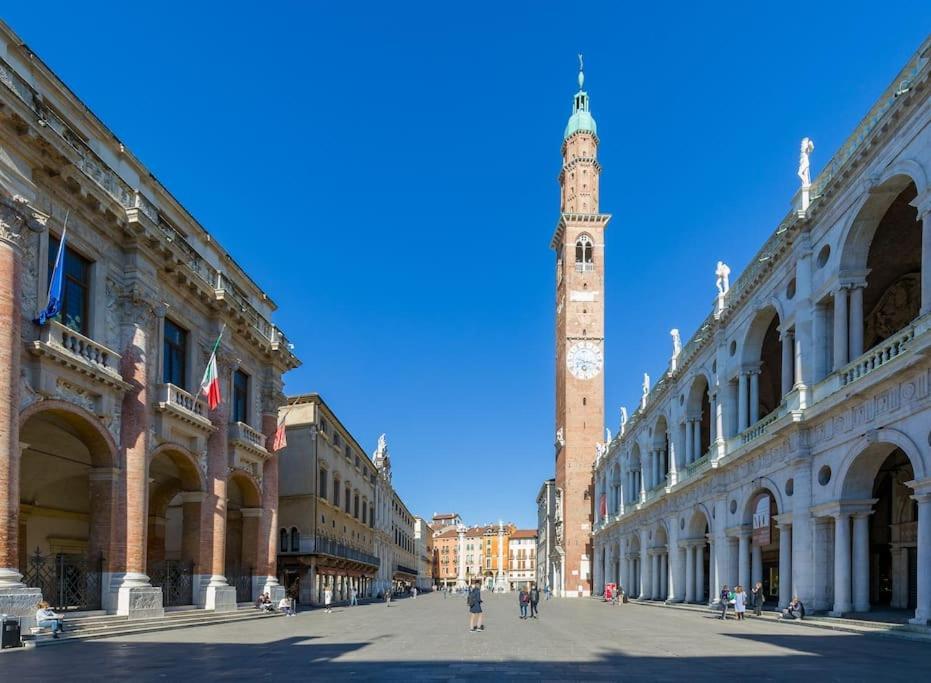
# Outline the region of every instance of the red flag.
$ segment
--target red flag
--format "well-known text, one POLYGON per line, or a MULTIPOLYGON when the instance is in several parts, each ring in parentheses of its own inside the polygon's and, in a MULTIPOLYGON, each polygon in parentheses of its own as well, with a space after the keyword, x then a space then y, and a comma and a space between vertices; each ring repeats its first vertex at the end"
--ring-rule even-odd
POLYGON ((225 322, 214 345, 204 373, 200 387, 200 392, 207 397, 209 409, 215 410, 222 400, 220 386, 216 355, 226 326, 225 322))
POLYGON ((283 414, 278 423, 272 446, 272 452, 276 452, 287 446, 286 428, 284 416, 283 414))

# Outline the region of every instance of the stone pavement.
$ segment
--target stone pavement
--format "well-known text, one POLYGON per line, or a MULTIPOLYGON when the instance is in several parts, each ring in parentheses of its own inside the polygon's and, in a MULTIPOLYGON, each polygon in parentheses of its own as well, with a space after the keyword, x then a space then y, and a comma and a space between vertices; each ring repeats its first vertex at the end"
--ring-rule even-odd
POLYGON ((518 678, 538 680, 681 680, 721 680, 733 679, 822 681, 831 680, 927 680, 931 651, 928 644, 884 637, 828 631, 769 621, 723 622, 708 614, 635 605, 613 606, 586 599, 542 602, 540 620, 519 621, 516 595, 486 596, 486 632, 469 633, 464 599, 434 594, 393 602, 390 609, 381 604, 337 608, 329 615, 317 610, 283 618, 85 641, 0 654, 0 681, 100 680, 164 681, 288 679, 292 678, 444 680, 518 678))

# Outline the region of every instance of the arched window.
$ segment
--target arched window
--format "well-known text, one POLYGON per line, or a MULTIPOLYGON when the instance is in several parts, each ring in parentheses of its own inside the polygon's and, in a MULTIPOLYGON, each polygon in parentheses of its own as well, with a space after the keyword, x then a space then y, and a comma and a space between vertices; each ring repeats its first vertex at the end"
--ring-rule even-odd
POLYGON ((291 549, 292 552, 298 552, 300 548, 300 535, 298 530, 296 527, 292 527, 290 531, 291 549))
POLYGON ((288 552, 288 533, 286 529, 282 528, 280 531, 279 546, 279 552, 288 552))
POLYGON ((594 270, 593 255, 593 243, 590 237, 586 234, 582 234, 577 239, 575 248, 576 254, 576 272, 590 272, 594 270))

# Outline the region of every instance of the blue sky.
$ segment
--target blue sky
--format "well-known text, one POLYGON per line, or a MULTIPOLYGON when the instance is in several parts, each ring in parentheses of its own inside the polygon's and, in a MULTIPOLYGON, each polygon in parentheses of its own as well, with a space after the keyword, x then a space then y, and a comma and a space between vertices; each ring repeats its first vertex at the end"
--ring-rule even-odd
POLYGON ((606 235, 606 413, 613 432, 620 404, 635 405, 643 371, 659 377, 670 355, 669 329, 679 326, 686 341, 711 308, 716 260, 726 260, 736 277, 785 213, 795 188, 798 141, 806 134, 814 139, 813 171, 817 173, 916 49, 931 24, 931 4, 902 1, 888 12, 874 2, 633 4, 588 2, 353 3, 269 2, 260 3, 42 3, 5 6, 2 16, 220 241, 281 306, 277 318, 305 364, 287 376, 287 392, 319 391, 370 453, 380 432, 388 432, 396 486, 415 514, 457 510, 473 524, 502 518, 535 527, 535 496, 543 479, 553 475, 554 256, 548 247, 557 216, 561 136, 574 96, 578 50, 586 55, 586 83, 601 136, 602 210, 615 215, 606 235))

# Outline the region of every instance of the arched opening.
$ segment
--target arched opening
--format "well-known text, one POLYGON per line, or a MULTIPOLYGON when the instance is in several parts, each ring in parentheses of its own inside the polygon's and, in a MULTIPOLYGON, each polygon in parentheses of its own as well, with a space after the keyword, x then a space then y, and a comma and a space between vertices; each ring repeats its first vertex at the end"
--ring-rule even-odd
POLYGON ((621 491, 621 470, 619 462, 615 462, 612 468, 611 472, 610 490, 611 494, 608 508, 609 514, 616 515, 620 513, 621 491))
POLYGON ((193 577, 199 572, 202 520, 202 502, 204 498, 204 485, 195 457, 181 447, 168 445, 155 450, 149 462, 149 468, 146 571, 153 586, 161 587, 164 606, 193 605, 193 577))
POLYGON ((628 543, 629 567, 628 577, 629 585, 627 589, 630 596, 639 598, 641 591, 641 549, 639 537, 636 535, 632 535, 628 543))
POLYGON ((635 502, 640 500, 643 485, 642 470, 643 465, 639 445, 635 443, 631 450, 629 465, 629 470, 631 482, 631 500, 635 502))
MULTIPOLYGON (((744 343, 743 356, 743 365, 738 397, 740 432, 776 410, 780 405, 784 396, 783 387, 783 340, 780 334, 780 318, 775 308, 769 307, 758 313, 751 325, 744 343)), ((793 384, 792 377, 785 377, 785 391, 789 390, 793 384)))
POLYGON ((116 449, 111 436, 95 417, 72 405, 54 401, 47 401, 26 410, 21 417, 20 439, 22 443, 19 490, 19 567, 26 585, 41 589, 43 597, 57 610, 79 610, 100 609, 102 605, 102 574, 109 570, 112 508, 114 499, 114 472, 116 449))
POLYGON ((710 571, 711 567, 710 547, 707 541, 710 533, 710 527, 708 519, 703 510, 695 509, 690 517, 687 528, 688 532, 688 539, 686 543, 686 574, 685 601, 703 604, 707 604, 713 594, 708 585, 713 578, 710 571))
POLYGON ((658 485, 665 485, 669 483, 668 477, 671 469, 670 460, 670 444, 668 430, 668 425, 665 416, 659 416, 653 430, 653 442, 655 462, 656 477, 658 485))
POLYGON ((922 232, 917 210, 911 203, 918 193, 914 183, 909 183, 895 198, 879 222, 870 244, 866 263, 868 284, 863 292, 863 349, 851 349, 851 358, 878 345, 911 323, 919 314, 921 306, 921 258, 922 232))
POLYGON ((844 478, 841 503, 851 501, 857 506, 845 520, 851 535, 850 594, 853 612, 886 611, 901 613, 915 610, 918 599, 917 567, 918 563, 918 507, 908 483, 917 478, 912 461, 902 448, 886 443, 877 443, 869 446, 855 458, 844 478))
POLYGON ((711 413, 710 390, 707 378, 703 375, 698 375, 690 386, 686 406, 686 419, 684 427, 685 462, 686 466, 695 462, 709 452, 711 443, 711 413))
POLYGON ((745 512, 745 523, 749 521, 752 531, 750 543, 750 586, 744 586, 745 591, 750 595, 752 587, 758 582, 762 582, 766 602, 775 604, 779 601, 780 585, 780 532, 774 518, 779 514, 777 499, 769 489, 764 488, 756 491, 748 500, 745 512))
POLYGON ((225 570, 228 583, 236 588, 237 602, 250 602, 253 598, 253 575, 256 569, 259 530, 262 513, 261 504, 261 494, 255 481, 242 471, 234 471, 228 480, 227 497, 226 549, 225 570))
POLYGON ((664 601, 668 598, 669 574, 668 535, 664 524, 659 524, 654 532, 654 538, 653 557, 652 561, 654 570, 654 580, 652 583, 652 596, 654 600, 664 601))
POLYGON ((594 270, 593 253, 593 243, 590 236, 583 233, 577 238, 575 246, 575 259, 577 272, 590 272, 594 270))

